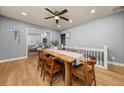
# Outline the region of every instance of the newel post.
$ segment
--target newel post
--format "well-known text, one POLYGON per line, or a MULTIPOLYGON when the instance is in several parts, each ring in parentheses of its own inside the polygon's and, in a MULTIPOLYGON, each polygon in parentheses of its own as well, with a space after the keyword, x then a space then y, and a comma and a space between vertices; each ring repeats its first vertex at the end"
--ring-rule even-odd
POLYGON ((108 67, 108 46, 106 45, 104 45, 104 66, 106 70, 108 67))

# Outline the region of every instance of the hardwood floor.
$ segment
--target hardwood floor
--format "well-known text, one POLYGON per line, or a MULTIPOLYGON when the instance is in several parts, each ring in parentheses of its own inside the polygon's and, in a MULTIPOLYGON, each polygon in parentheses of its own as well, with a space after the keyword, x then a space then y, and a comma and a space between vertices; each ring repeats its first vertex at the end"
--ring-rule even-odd
MULTIPOLYGON (((38 73, 37 68, 37 63, 38 59, 37 56, 33 55, 32 56, 30 55, 28 59, 21 60, 17 61, 2 63, 0 63, 0 85, 3 86, 7 86, 5 85, 12 86, 47 86, 49 85, 47 81, 48 80, 42 81, 42 78, 40 76, 40 70, 38 73)), ((114 72, 101 69, 97 68, 95 68, 96 75, 96 79, 97 85, 101 85, 106 86, 111 85, 109 86, 114 85, 124 85, 124 75, 122 74, 121 74, 114 72)), ((53 82, 53 85, 58 86, 63 86, 64 84, 64 82, 61 75, 60 78, 55 82, 53 82)), ((76 80, 73 80, 73 85, 75 86, 82 85, 82 82, 78 80, 74 79, 76 80)))

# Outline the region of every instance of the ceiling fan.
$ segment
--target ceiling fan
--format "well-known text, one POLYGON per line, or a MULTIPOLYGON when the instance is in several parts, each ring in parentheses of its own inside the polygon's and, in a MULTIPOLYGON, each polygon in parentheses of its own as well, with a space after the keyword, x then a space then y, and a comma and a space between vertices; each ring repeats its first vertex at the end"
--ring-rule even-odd
POLYGON ((60 18, 66 21, 71 21, 73 20, 69 20, 69 19, 62 16, 60 16, 68 12, 68 10, 66 9, 62 10, 61 12, 57 11, 54 12, 47 8, 44 9, 49 12, 54 16, 50 16, 43 19, 47 19, 54 18, 56 20, 56 24, 60 23, 59 22, 59 20, 60 18))

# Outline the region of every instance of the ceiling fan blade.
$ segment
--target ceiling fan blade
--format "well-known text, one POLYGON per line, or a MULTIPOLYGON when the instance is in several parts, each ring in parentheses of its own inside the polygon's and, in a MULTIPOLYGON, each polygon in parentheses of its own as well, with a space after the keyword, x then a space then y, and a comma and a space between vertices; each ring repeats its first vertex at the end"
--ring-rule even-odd
POLYGON ((54 15, 56 14, 49 9, 47 8, 44 9, 46 10, 54 15))
POLYGON ((68 21, 70 20, 64 17, 60 16, 60 18, 65 20, 68 21))
POLYGON ((58 14, 59 15, 61 15, 69 11, 66 9, 65 9, 58 14))
POLYGON ((54 17, 56 16, 52 16, 44 18, 45 19, 55 18, 54 17))
POLYGON ((59 20, 56 20, 57 25, 59 22, 59 20))

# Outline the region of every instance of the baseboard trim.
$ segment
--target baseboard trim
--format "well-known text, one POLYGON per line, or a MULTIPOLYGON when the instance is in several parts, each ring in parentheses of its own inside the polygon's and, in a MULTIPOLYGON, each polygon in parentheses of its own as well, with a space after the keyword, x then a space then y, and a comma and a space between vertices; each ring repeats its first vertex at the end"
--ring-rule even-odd
MULTIPOLYGON (((124 64, 123 64, 116 62, 108 61, 108 65, 110 64, 115 66, 124 67, 124 64)), ((107 67, 107 68, 103 66, 98 65, 96 64, 95 66, 100 68, 107 69, 108 69, 108 66, 107 67)))
POLYGON ((110 64, 118 66, 124 67, 124 64, 119 63, 115 62, 113 62, 109 61, 108 64, 110 64))
POLYGON ((0 63, 8 62, 13 61, 24 59, 26 59, 28 57, 26 56, 23 57, 13 58, 10 59, 0 60, 0 63))
POLYGON ((119 73, 124 74, 124 64, 112 62, 109 62, 108 65, 108 69, 109 71, 113 71, 119 73))
POLYGON ((101 68, 104 69, 108 69, 106 67, 102 66, 96 64, 95 67, 101 68))

